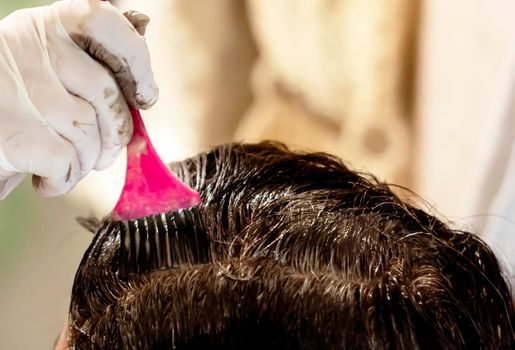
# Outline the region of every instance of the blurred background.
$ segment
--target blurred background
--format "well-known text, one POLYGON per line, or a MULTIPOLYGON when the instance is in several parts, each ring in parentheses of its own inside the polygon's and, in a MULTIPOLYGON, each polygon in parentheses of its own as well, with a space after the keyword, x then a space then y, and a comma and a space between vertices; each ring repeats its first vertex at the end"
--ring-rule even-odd
MULTIPOLYGON (((159 153, 168 161, 181 159, 222 142, 270 139, 282 141, 297 149, 325 151, 338 155, 355 169, 373 173, 383 180, 409 187, 422 196, 432 210, 456 227, 475 231, 490 243, 505 263, 507 274, 512 276, 515 265, 515 2, 508 0, 489 1, 485 0, 427 1, 393 0, 386 2, 355 0, 129 0, 113 1, 122 9, 136 9, 151 16, 147 38, 161 95, 155 107, 144 113, 150 134, 159 153)), ((0 349, 48 349, 64 324, 74 272, 92 236, 74 222, 77 216, 104 216, 113 207, 123 182, 124 160, 122 155, 116 165, 107 171, 89 175, 71 194, 55 199, 43 199, 34 194, 28 180, 0 204, 0 349)), ((52 1, 0 1, 1 17, 18 8, 41 5, 52 1)))

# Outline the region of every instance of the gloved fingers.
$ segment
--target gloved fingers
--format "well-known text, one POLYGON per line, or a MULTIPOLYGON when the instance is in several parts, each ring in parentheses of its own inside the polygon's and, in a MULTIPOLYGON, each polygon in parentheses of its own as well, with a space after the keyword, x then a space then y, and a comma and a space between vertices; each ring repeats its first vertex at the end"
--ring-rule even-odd
MULTIPOLYGON (((58 11, 60 20, 65 30, 73 41, 95 59, 107 65, 113 73, 127 101, 136 108, 147 109, 154 104, 158 96, 158 89, 153 77, 148 49, 144 37, 140 35, 128 19, 118 10, 107 2, 96 0, 62 1, 54 3, 58 11)), ((135 16, 135 18, 142 20, 142 16, 135 16)))
POLYGON ((123 14, 129 21, 140 35, 144 36, 146 31, 146 28, 150 21, 150 18, 146 15, 140 12, 132 10, 130 10, 123 13, 123 14))
POLYGON ((22 174, 27 173, 34 173, 33 182, 34 188, 41 194, 48 197, 60 195, 69 192, 77 183, 81 177, 80 163, 75 149, 71 143, 61 137, 49 126, 44 124, 39 120, 31 120, 25 122, 20 131, 14 134, 9 138, 3 140, 2 145, 4 164, 10 164, 9 172, 22 174))
POLYGON ((48 125, 54 129, 56 133, 72 144, 76 151, 80 164, 80 169, 83 176, 90 172, 97 163, 101 152, 101 140, 95 111, 93 107, 79 95, 77 96, 70 95, 52 69, 44 68, 49 66, 42 65, 33 69, 30 74, 35 75, 39 78, 30 80, 29 77, 24 77, 26 82, 30 82, 31 88, 28 92, 31 102, 48 125))
POLYGON ((101 155, 101 140, 97 118, 95 111, 91 105, 81 98, 69 94, 63 89, 65 96, 60 96, 58 105, 47 104, 46 108, 36 105, 43 117, 54 130, 62 137, 72 144, 79 160, 82 177, 89 173, 97 164, 101 155))
POLYGON ((70 143, 60 137, 54 144, 53 152, 48 152, 44 150, 34 152, 34 157, 39 157, 33 164, 29 172, 34 174, 32 180, 34 189, 43 196, 48 197, 63 195, 73 189, 83 176, 83 174, 80 168, 80 163, 75 149, 70 143), (54 168, 50 169, 51 165, 54 168))
POLYGON ((128 107, 121 93, 116 97, 116 90, 105 90, 105 96, 112 92, 111 102, 104 106, 100 106, 96 108, 98 115, 98 124, 102 142, 101 154, 95 166, 95 170, 103 170, 110 166, 130 140, 133 130, 133 124, 128 107))
MULTIPOLYGON (((132 135, 132 123, 129 110, 122 93, 115 79, 106 67, 94 60, 86 53, 75 45, 70 39, 63 41, 48 41, 50 61, 59 80, 68 92, 88 102, 97 114, 95 123, 98 127, 99 137, 100 153, 93 167, 97 170, 104 169, 112 164, 120 152, 129 141, 132 135)), ((79 154, 84 153, 79 150, 79 154)))

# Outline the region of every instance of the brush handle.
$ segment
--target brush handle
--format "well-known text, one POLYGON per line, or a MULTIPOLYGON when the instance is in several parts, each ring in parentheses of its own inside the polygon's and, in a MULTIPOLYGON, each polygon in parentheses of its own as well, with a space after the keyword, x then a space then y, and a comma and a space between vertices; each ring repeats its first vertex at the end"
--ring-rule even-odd
POLYGON ((133 136, 127 147, 127 163, 125 183, 120 197, 113 211, 113 217, 118 220, 129 220, 198 205, 201 201, 198 193, 180 181, 161 160, 154 148, 149 138, 139 111, 134 108, 130 107, 134 127, 133 136))

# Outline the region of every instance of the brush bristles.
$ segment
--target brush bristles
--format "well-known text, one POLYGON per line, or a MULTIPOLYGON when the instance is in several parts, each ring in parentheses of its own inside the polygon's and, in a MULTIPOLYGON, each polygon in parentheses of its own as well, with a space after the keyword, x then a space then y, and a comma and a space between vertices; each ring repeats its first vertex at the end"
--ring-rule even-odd
POLYGON ((198 208, 194 207, 145 217, 140 219, 119 222, 120 238, 120 255, 118 273, 121 278, 133 274, 139 274, 152 271, 169 269, 184 264, 196 264, 208 262, 210 259, 209 242, 202 224, 202 220, 198 208))

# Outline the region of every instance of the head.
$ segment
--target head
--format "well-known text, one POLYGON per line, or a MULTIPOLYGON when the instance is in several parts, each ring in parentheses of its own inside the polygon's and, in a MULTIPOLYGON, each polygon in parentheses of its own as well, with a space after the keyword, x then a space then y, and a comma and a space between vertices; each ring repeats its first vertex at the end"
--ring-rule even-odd
POLYGON ((296 153, 277 143, 223 145, 192 158, 171 165, 178 176, 202 195, 200 211, 211 261, 197 264, 183 264, 168 270, 120 278, 117 274, 120 240, 109 218, 101 224, 78 269, 73 288, 69 317, 68 341, 72 348, 205 349, 315 349, 396 348, 400 349, 477 348, 492 349, 513 348, 515 315, 508 288, 496 258, 487 246, 473 234, 452 230, 438 219, 398 198, 389 187, 372 178, 358 175, 331 155, 296 153))

